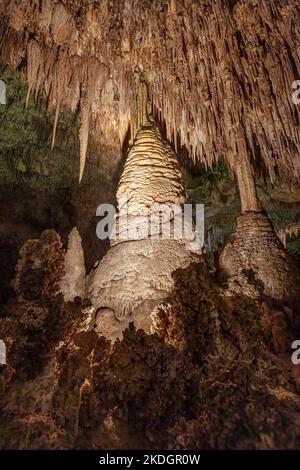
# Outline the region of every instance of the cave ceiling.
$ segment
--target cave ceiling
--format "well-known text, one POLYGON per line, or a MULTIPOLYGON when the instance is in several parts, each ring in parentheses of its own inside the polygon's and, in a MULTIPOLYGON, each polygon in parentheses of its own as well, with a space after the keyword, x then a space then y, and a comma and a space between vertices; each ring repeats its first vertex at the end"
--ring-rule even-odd
POLYGON ((47 100, 49 109, 55 113, 54 128, 59 124, 59 109, 80 110, 81 174, 83 170, 89 134, 110 149, 113 160, 124 143, 130 124, 136 114, 137 101, 136 97, 137 79, 142 71, 149 84, 149 92, 157 118, 164 122, 168 139, 175 144, 186 148, 191 159, 209 166, 220 159, 234 170, 235 162, 249 155, 254 166, 274 181, 277 176, 287 181, 300 179, 300 105, 296 106, 292 100, 292 83, 300 77, 300 5, 298 0, 153 0, 60 0, 2 0, 0 4, 0 64, 14 66, 28 83, 28 95, 43 95, 47 100))

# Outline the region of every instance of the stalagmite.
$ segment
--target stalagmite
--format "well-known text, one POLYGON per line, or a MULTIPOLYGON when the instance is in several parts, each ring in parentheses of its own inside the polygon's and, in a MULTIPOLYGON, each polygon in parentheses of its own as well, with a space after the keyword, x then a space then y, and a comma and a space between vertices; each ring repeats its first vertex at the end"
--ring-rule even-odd
POLYGON ((0 365, 6 364, 6 347, 5 343, 1 338, 0 340, 0 365))
POLYGON ((288 302, 293 306, 300 298, 300 277, 294 262, 285 249, 282 242, 277 235, 267 215, 262 209, 256 191, 255 180, 248 156, 244 155, 242 159, 237 159, 235 163, 235 172, 241 200, 241 214, 237 219, 235 236, 233 240, 226 245, 219 259, 219 270, 222 276, 226 277, 229 282, 229 290, 233 293, 248 295, 252 297, 258 297, 266 295, 279 300, 288 302))
MULTIPOLYGON (((145 113, 138 116, 142 122, 127 158, 117 191, 118 211, 115 227, 117 238, 111 241, 111 248, 88 278, 88 296, 92 301, 96 311, 96 331, 113 339, 119 336, 131 320, 146 331, 150 331, 151 321, 150 314, 155 305, 167 297, 173 285, 172 272, 178 268, 183 268, 201 259, 199 255, 188 250, 183 240, 156 238, 150 238, 148 222, 150 221, 152 210, 157 204, 181 204, 186 200, 182 177, 175 154, 167 144, 163 142, 159 130, 145 117, 145 113), (140 236, 136 239, 137 226, 140 230, 140 236), (126 214, 123 212, 126 205, 126 214)), ((154 224, 151 229, 159 237, 162 226, 154 224)), ((173 224, 174 216, 171 212, 164 221, 173 224)))
POLYGON ((65 301, 73 301, 75 297, 85 298, 86 285, 86 275, 83 250, 80 235, 78 230, 75 226, 68 235, 68 244, 65 256, 64 265, 64 274, 61 281, 60 287, 65 301))

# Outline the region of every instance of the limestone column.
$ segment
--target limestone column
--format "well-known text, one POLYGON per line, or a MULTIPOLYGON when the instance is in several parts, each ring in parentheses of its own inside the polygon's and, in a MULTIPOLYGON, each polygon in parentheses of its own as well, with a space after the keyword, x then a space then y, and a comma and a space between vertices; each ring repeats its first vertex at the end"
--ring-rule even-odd
POLYGON ((219 271, 222 276, 228 279, 229 289, 234 294, 244 294, 254 298, 262 296, 268 296, 277 300, 286 301, 291 305, 296 305, 300 297, 300 279, 296 266, 277 235, 269 218, 262 208, 256 192, 255 180, 248 156, 244 154, 235 160, 235 173, 241 201, 241 215, 237 218, 234 239, 226 245, 219 259, 219 271))
MULTIPOLYGON (((101 334, 112 339, 119 337, 131 320, 137 327, 149 332, 151 327, 151 312, 155 305, 166 299, 173 285, 172 273, 175 269, 187 267, 190 263, 202 260, 200 254, 189 250, 185 241, 172 238, 166 239, 158 238, 154 240, 148 227, 153 227, 157 237, 161 237, 161 225, 150 225, 143 231, 153 214, 153 209, 158 204, 172 205, 184 203, 186 199, 182 177, 176 156, 170 147, 164 142, 158 129, 151 121, 144 119, 137 132, 132 146, 128 154, 117 191, 118 211, 116 222, 116 234, 122 237, 127 228, 127 240, 111 240, 111 246, 106 255, 90 275, 88 282, 88 295, 94 305, 96 313, 96 330, 101 334), (141 228, 139 238, 135 239, 137 225, 141 228), (123 206, 127 206, 127 219, 122 214, 123 206)), ((173 228, 174 215, 171 211, 167 216, 173 228)))

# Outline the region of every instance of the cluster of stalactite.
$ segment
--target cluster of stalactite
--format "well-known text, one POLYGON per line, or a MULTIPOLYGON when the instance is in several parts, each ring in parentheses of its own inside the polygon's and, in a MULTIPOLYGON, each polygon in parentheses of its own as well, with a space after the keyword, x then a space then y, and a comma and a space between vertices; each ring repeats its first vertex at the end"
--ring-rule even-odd
POLYGON ((202 161, 209 165, 223 157, 234 170, 237 161, 249 155, 251 162, 274 180, 278 174, 288 179, 297 179, 300 173, 299 144, 299 107, 292 102, 292 82, 299 79, 300 59, 299 51, 300 25, 300 8, 297 0, 238 0, 195 1, 190 0, 138 1, 131 0, 91 2, 42 0, 37 4, 34 0, 1 1, 0 48, 1 63, 11 64, 19 69, 28 82, 28 93, 43 93, 47 98, 50 109, 56 110, 53 138, 59 117, 59 109, 64 106, 74 110, 79 106, 81 111, 80 139, 81 143, 80 178, 83 172, 89 129, 94 130, 98 140, 119 137, 122 144, 136 108, 135 91, 137 69, 145 72, 149 80, 149 90, 156 112, 165 123, 169 139, 186 146, 193 159, 202 161))
POLYGON ((298 235, 300 231, 300 222, 294 222, 296 223, 289 224, 285 227, 282 229, 278 230, 277 234, 280 239, 285 247, 286 247, 288 237, 298 236, 298 235))

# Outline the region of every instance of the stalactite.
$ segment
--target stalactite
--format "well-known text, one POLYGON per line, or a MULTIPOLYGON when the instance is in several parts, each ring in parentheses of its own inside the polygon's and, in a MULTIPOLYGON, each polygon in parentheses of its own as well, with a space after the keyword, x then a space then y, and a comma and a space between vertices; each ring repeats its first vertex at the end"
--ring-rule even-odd
POLYGON ((28 87, 26 99, 25 107, 27 110, 28 106, 30 97, 31 89, 30 84, 28 87))
POLYGON ((59 115, 60 104, 58 101, 55 113, 53 128, 52 135, 51 146, 51 150, 53 150, 55 143, 56 134, 58 121, 59 115))
POLYGON ((241 207, 242 213, 248 211, 252 211, 256 212, 261 210, 260 204, 258 199, 257 194, 253 172, 248 156, 244 154, 245 155, 237 155, 234 166, 235 170, 234 169, 238 185, 241 202, 241 207))
POLYGON ((296 236, 300 233, 300 223, 298 222, 299 223, 295 223, 287 225, 286 227, 277 231, 278 236, 281 241, 286 248, 287 241, 287 237, 291 237, 296 236))
POLYGON ((90 111, 90 107, 89 103, 82 104, 81 113, 81 119, 79 131, 80 150, 80 154, 79 177, 79 183, 81 183, 84 171, 86 159, 88 141, 89 129, 90 111))

